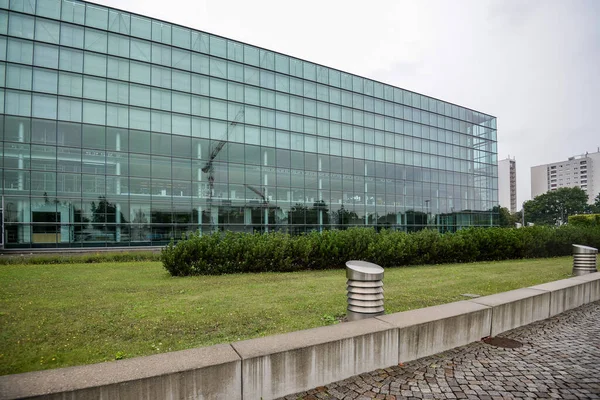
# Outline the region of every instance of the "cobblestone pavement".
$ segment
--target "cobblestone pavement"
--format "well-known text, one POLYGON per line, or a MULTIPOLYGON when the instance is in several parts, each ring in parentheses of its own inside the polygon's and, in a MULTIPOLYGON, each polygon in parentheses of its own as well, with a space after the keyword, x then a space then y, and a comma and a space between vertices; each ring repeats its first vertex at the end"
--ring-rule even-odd
POLYGON ((511 349, 496 347, 480 342, 414 361, 360 375, 316 389, 282 398, 287 400, 344 399, 383 399, 387 400, 410 399, 491 399, 524 398, 591 399, 600 399, 600 302, 596 302, 542 321, 498 335, 524 343, 522 347, 511 349))

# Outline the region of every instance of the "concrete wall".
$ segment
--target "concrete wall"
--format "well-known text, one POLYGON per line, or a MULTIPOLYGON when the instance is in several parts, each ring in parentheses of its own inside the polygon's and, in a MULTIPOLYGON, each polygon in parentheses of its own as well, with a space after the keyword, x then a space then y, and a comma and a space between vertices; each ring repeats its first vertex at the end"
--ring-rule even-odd
POLYGON ((493 308, 492 309, 491 335, 495 336, 500 333, 506 331, 549 317, 550 301, 550 292, 528 288, 524 288, 511 291, 478 298, 469 301, 493 308))
POLYGON ((403 363, 457 347, 479 340, 490 335, 492 310, 488 307, 466 301, 460 301, 453 303, 445 304, 431 307, 377 317, 378 319, 389 323, 398 328, 398 360, 403 363))
POLYGON ((78 399, 223 399, 266 400, 310 389, 366 372, 431 355, 518 327, 600 299, 600 272, 475 299, 387 315, 375 318, 216 346, 91 365, 5 376, 0 377, 0 399, 30 398, 71 400, 78 399))
POLYGON ((0 376, 0 399, 21 399, 28 398, 57 400, 94 399, 138 399, 153 400, 176 399, 226 399, 241 400, 241 359, 229 344, 168 353, 111 362, 5 376, 0 376))
POLYGON ((398 364, 398 337, 397 330, 389 324, 375 319, 371 319, 312 329, 234 343, 232 345, 242 359, 243 399, 272 399, 306 390, 365 372, 398 364))

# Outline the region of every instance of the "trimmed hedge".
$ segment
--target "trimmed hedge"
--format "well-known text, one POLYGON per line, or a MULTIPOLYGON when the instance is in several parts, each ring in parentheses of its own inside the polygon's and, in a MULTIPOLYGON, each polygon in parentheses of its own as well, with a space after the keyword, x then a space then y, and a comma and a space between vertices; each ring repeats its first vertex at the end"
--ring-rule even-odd
POLYGON ((66 253, 59 255, 43 255, 32 253, 29 255, 2 255, 0 258, 0 265, 32 264, 35 265, 60 264, 98 263, 113 262, 157 261, 161 261, 161 254, 157 252, 143 251, 145 252, 99 252, 93 253, 93 249, 86 254, 66 253))
POLYGON ((347 260, 366 260, 387 267, 421 264, 434 264, 561 256, 570 255, 572 251, 572 244, 580 244, 600 248, 600 227, 581 227, 565 225, 559 228, 540 226, 521 228, 471 228, 452 233, 441 234, 432 230, 423 230, 413 233, 384 230, 378 233, 373 228, 354 228, 346 230, 330 230, 297 236, 282 233, 254 234, 229 232, 204 235, 192 234, 177 243, 172 242, 161 251, 161 258, 164 266, 172 276, 207 275, 247 272, 264 272, 343 268, 347 260))
POLYGON ((568 217, 568 224, 576 226, 585 226, 589 227, 596 226, 600 226, 600 214, 582 214, 578 215, 573 215, 568 217))

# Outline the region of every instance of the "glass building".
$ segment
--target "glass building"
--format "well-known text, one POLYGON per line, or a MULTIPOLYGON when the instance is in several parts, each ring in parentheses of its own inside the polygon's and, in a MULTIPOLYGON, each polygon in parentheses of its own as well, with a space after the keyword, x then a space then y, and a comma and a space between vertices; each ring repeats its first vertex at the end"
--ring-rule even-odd
POLYGON ((190 231, 283 231, 292 233, 360 226, 412 231, 428 227, 448 232, 467 226, 495 225, 498 205, 496 119, 492 116, 345 72, 186 27, 82 1, 64 0, 0 0, 0 163, 3 245, 7 248, 159 245, 190 231))

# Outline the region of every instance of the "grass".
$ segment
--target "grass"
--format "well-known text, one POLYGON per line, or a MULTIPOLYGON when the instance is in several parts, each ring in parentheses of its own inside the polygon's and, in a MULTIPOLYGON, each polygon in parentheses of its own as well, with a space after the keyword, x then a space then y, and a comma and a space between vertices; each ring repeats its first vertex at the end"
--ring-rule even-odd
MULTIPOLYGON (((91 252, 88 251, 83 254, 72 253, 52 254, 44 254, 26 253, 10 255, 0 255, 0 265, 30 264, 33 265, 59 264, 101 263, 106 262, 122 262, 145 261, 160 261, 160 251, 127 251, 119 252, 115 251, 101 252, 103 251, 91 252)), ((60 248, 55 250, 59 252, 60 248)))
MULTIPOLYGON (((0 269, 0 375, 92 363, 223 343, 326 325, 334 323, 346 313, 345 270, 314 271, 171 278, 159 262, 128 262, 121 263, 30 265, 4 265, 0 269)), ((571 257, 549 259, 515 260, 502 262, 392 268, 386 269, 384 278, 386 312, 390 313, 461 300, 463 292, 485 295, 569 277, 572 266, 571 257)))

